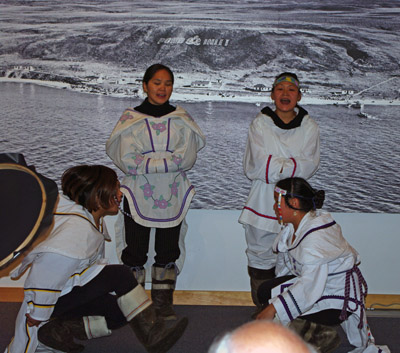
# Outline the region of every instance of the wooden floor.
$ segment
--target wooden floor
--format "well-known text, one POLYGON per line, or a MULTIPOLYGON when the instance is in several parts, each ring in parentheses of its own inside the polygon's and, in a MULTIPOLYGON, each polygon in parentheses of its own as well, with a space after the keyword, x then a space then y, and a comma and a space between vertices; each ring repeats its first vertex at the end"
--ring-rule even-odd
MULTIPOLYGON (((250 292, 216 291, 181 291, 177 290, 174 294, 174 303, 177 305, 209 305, 232 306, 253 306, 250 292)), ((400 310, 400 295, 392 295, 368 294, 366 301, 366 308, 381 309, 400 310)), ((0 287, 0 302, 21 302, 23 298, 23 288, 17 287, 0 287)), ((150 290, 146 292, 150 295, 150 290)))

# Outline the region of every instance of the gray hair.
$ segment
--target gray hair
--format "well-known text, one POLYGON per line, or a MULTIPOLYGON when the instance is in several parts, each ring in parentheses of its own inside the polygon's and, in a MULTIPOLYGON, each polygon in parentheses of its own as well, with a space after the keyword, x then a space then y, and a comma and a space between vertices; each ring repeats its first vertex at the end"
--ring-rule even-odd
POLYGON ((284 326, 279 324, 264 320, 257 320, 245 324, 231 331, 216 337, 209 349, 207 353, 239 353, 239 350, 243 349, 243 343, 252 353, 254 349, 261 348, 260 345, 266 349, 265 352, 276 351, 282 352, 317 353, 313 347, 302 340, 296 333, 284 326), (256 333, 256 337, 263 337, 260 342, 254 341, 251 338, 247 344, 243 342, 243 337, 248 337, 248 332, 256 333), (293 344, 297 348, 293 351, 293 344), (244 336, 242 332, 246 332, 244 336), (281 342, 285 342, 283 346, 281 342))
POLYGON ((232 342, 231 337, 232 339, 233 332, 228 332, 223 335, 216 338, 210 347, 208 353, 227 353, 231 352, 232 348, 232 342))

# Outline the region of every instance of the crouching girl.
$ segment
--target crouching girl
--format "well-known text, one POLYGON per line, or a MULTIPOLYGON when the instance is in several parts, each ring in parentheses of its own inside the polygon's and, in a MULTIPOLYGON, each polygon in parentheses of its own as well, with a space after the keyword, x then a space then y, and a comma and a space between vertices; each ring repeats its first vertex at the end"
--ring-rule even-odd
POLYGON ((24 299, 16 321, 15 337, 4 352, 53 352, 53 349, 65 352, 81 352, 85 347, 75 342, 75 338, 82 340, 110 335, 112 330, 129 323, 139 340, 149 352, 165 352, 182 336, 188 320, 184 318, 168 329, 164 326, 164 321, 156 317, 154 308, 143 287, 139 285, 131 271, 123 265, 109 265, 104 257, 105 242, 110 240, 103 220, 103 216, 116 214, 122 197, 116 173, 109 168, 102 166, 88 166, 84 165, 68 169, 62 176, 62 191, 54 218, 54 225, 49 237, 33 249, 24 260, 13 277, 19 277, 30 265, 30 270, 24 285, 24 299))
POLYGON ((325 196, 324 191, 316 191, 303 178, 290 178, 279 181, 276 185, 274 195, 275 201, 274 210, 281 224, 285 224, 274 244, 273 250, 279 254, 276 269, 276 278, 261 284, 258 293, 258 298, 265 306, 256 319, 272 319, 276 316, 284 324, 289 325, 320 352, 333 352, 340 344, 340 339, 335 327, 340 324, 345 331, 350 343, 356 347, 355 352, 368 352, 389 351, 386 346, 377 348, 367 325, 364 302, 367 291, 367 285, 358 267, 359 255, 344 238, 340 227, 329 213, 317 210, 322 207, 325 196))

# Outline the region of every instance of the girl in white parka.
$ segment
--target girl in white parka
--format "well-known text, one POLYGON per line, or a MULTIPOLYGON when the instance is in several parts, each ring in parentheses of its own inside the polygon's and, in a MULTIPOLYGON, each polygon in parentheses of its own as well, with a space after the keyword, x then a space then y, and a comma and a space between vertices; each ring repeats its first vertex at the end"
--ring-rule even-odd
POLYGON ((322 206, 325 196, 324 191, 316 191, 303 178, 286 178, 277 183, 274 192, 274 210, 283 227, 273 246, 273 251, 278 254, 276 270, 277 277, 262 284, 258 291, 258 299, 264 306, 256 319, 278 319, 283 324, 288 325, 298 332, 306 341, 315 346, 319 352, 331 352, 341 344, 335 326, 341 325, 345 331, 350 343, 356 347, 354 352, 390 352, 386 347, 376 347, 367 323, 364 303, 367 292, 367 285, 358 267, 360 261, 358 253, 344 238, 340 227, 329 213, 319 210, 322 206))
POLYGON ((104 216, 117 214, 122 195, 116 173, 108 167, 97 165, 83 165, 70 168, 64 172, 61 182, 62 188, 50 235, 27 255, 12 277, 17 278, 29 268, 29 272, 24 285, 24 298, 16 321, 14 337, 4 353, 82 352, 85 347, 74 339, 84 340, 111 335, 112 331, 128 324, 149 353, 164 353, 176 342, 183 333, 187 325, 187 319, 183 319, 171 326, 166 326, 163 319, 157 317, 155 307, 128 267, 110 264, 105 256, 105 241, 111 241, 104 220, 104 216))
POLYGON ((273 84, 271 97, 275 104, 275 110, 268 107, 263 108, 252 122, 249 128, 247 144, 243 163, 246 176, 252 181, 251 189, 247 200, 239 219, 244 226, 247 245, 246 253, 248 258, 248 270, 250 278, 251 292, 254 303, 260 309, 260 304, 257 299, 257 289, 261 283, 274 277, 275 273, 276 256, 272 251, 272 245, 279 231, 279 226, 273 210, 273 192, 276 182, 286 177, 301 177, 307 179, 311 177, 318 169, 320 157, 319 140, 319 127, 303 108, 297 104, 301 99, 300 83, 295 73, 286 72, 277 76, 273 84))

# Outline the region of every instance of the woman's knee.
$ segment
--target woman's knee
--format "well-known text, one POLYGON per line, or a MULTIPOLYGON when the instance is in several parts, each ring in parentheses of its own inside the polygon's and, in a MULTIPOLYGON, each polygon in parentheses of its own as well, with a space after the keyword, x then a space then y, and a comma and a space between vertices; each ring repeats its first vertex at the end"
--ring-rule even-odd
POLYGON ((130 268, 124 265, 107 265, 101 273, 104 281, 106 281, 113 291, 119 296, 124 294, 128 292, 137 286, 137 282, 133 273, 130 268))

